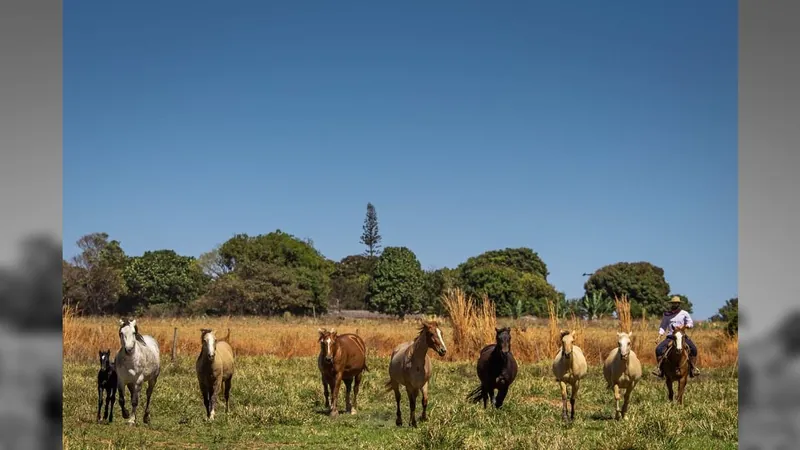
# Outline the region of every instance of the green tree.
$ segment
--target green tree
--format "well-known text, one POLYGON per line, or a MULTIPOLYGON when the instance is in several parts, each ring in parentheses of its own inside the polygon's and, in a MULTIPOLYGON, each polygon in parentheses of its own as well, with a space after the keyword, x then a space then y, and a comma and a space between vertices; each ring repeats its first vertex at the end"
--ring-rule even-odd
POLYGON ((715 321, 728 322, 734 314, 738 316, 738 297, 727 300, 723 306, 719 308, 718 312, 710 318, 711 321, 715 321))
POLYGON ((463 272, 468 272, 474 268, 492 265, 510 268, 521 272, 537 274, 547 281, 549 273, 546 265, 536 252, 529 248, 508 248, 500 250, 491 250, 470 258, 458 268, 463 272))
POLYGON ((577 308, 580 315, 584 316, 588 320, 595 320, 600 319, 605 316, 610 316, 615 310, 615 305, 612 299, 608 298, 602 291, 593 291, 591 296, 585 294, 583 298, 578 301, 577 308))
POLYGON ((424 281, 422 307, 422 311, 428 314, 444 315, 446 312, 441 300, 443 294, 449 290, 460 286, 460 281, 457 269, 445 268, 425 271, 424 276, 424 281))
POLYGON ((194 257, 178 255, 174 250, 166 250, 148 251, 141 256, 131 257, 124 271, 124 276, 128 290, 126 297, 126 306, 131 309, 137 306, 143 309, 157 308, 165 312, 177 313, 181 312, 192 302, 204 293, 210 278, 204 273, 194 257))
POLYGON ((421 308, 421 298, 423 294, 423 272, 419 261, 414 253, 406 247, 386 247, 378 259, 373 276, 368 287, 367 305, 369 310, 398 316, 402 319, 407 315, 419 312, 421 308))
POLYGON ((362 233, 360 243, 364 244, 367 248, 365 254, 370 257, 375 257, 380 255, 380 242, 382 238, 379 233, 379 228, 377 214, 374 205, 368 202, 366 215, 362 229, 362 233))
POLYGON ((523 314, 532 314, 540 317, 547 315, 547 299, 561 303, 562 299, 565 307, 566 301, 546 279, 548 275, 547 267, 536 252, 528 248, 508 248, 501 250, 493 250, 470 258, 459 266, 460 283, 466 293, 477 298, 487 295, 495 304, 497 315, 502 316, 517 316, 523 314))
POLYGON ((725 303, 711 319, 713 321, 718 321, 725 322, 725 332, 730 336, 734 336, 738 334, 739 320, 738 297, 727 300, 725 303))
POLYGON ((593 292, 599 291, 609 298, 620 297, 626 294, 631 304, 631 315, 635 317, 640 316, 643 309, 651 316, 660 316, 664 311, 665 303, 669 298, 670 287, 665 278, 663 269, 648 262, 621 262, 601 267, 591 275, 584 284, 585 294, 591 296, 593 292))
POLYGON ((123 275, 127 259, 119 241, 110 240, 107 233, 98 232, 84 235, 76 242, 81 252, 68 263, 68 285, 62 284, 62 297, 68 302, 75 303, 80 300, 81 304, 76 305, 83 314, 106 314, 114 312, 119 299, 127 293, 127 288, 123 275), (80 295, 70 299, 69 295, 80 295))
POLYGON ((331 290, 329 298, 329 306, 341 309, 366 309, 367 288, 378 258, 361 255, 350 255, 336 263, 331 278, 331 290))
POLYGON ((334 263, 320 254, 308 240, 302 240, 276 229, 276 231, 265 235, 251 236, 244 234, 235 235, 218 248, 219 263, 228 272, 220 277, 209 292, 196 307, 212 311, 240 311, 244 314, 274 314, 287 311, 297 314, 304 314, 312 312, 322 313, 327 310, 330 290, 330 276, 334 269, 334 263), (233 305, 225 304, 233 301, 233 305))
POLYGON ((547 315, 547 300, 559 301, 560 297, 556 289, 537 273, 524 272, 513 268, 494 264, 468 267, 461 271, 461 278, 465 293, 476 298, 481 298, 485 295, 494 302, 497 316, 514 316, 524 314, 530 314, 540 317, 547 315))

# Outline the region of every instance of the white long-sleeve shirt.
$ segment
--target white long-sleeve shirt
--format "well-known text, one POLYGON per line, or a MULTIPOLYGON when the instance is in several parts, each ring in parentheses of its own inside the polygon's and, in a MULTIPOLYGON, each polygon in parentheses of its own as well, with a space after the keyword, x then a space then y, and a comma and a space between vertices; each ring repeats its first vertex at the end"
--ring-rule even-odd
POLYGON ((659 337, 666 333, 669 337, 672 335, 675 327, 683 325, 687 328, 693 328, 693 322, 688 312, 681 310, 675 314, 665 314, 661 322, 659 330, 659 337))

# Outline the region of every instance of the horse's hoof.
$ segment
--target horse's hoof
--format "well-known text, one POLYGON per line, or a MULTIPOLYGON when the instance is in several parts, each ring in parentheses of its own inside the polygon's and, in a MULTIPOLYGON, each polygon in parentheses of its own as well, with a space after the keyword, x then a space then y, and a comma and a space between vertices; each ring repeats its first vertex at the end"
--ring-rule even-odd
POLYGON ((355 415, 357 414, 357 410, 354 408, 352 408, 349 413, 351 414, 349 415, 355 415))
POLYGON ((334 418, 338 416, 338 411, 334 410, 332 410, 331 412, 330 410, 329 416, 332 418, 334 418))
POLYGON ((398 418, 395 423, 397 424, 395 425, 399 427, 402 426, 402 420, 398 418))

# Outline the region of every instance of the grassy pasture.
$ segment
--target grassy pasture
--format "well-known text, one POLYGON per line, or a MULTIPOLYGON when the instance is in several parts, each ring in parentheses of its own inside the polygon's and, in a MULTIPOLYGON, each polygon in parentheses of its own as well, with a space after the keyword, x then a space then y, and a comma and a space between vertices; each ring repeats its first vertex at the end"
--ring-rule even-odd
MULTIPOLYGON (((477 381, 473 363, 434 361, 428 421, 413 429, 407 426, 408 406, 405 394, 401 405, 405 424, 401 429, 394 425, 394 399, 381 388, 386 378, 387 358, 370 357, 371 372, 364 375, 357 416, 341 415, 333 420, 323 413, 324 400, 314 357, 286 359, 271 357, 240 357, 232 389, 231 410, 227 416, 220 410, 215 423, 206 422, 191 357, 181 358, 174 364, 167 363, 153 397, 152 422, 132 429, 123 422, 117 406, 114 424, 94 424, 96 401, 94 385, 95 364, 67 362, 64 367, 64 449, 147 448, 262 448, 369 449, 453 448, 476 449, 502 448, 537 449, 737 449, 737 381, 728 370, 716 369, 689 383, 683 410, 667 405, 664 384, 651 377, 643 381, 633 394, 630 416, 624 421, 613 421, 613 394, 605 389, 600 366, 592 367, 578 399, 576 421, 570 426, 560 422, 560 395, 547 364, 524 364, 502 410, 483 410, 481 406, 467 403, 464 398, 477 381)), ((338 406, 344 411, 343 393, 338 406)))
MULTIPOLYGON (((434 367, 430 390, 429 421, 414 429, 407 427, 408 403, 404 393, 402 403, 404 428, 394 426, 394 395, 383 391, 391 347, 415 336, 417 324, 413 321, 335 318, 309 319, 224 318, 216 319, 139 319, 141 332, 152 335, 161 342, 163 372, 153 396, 152 424, 131 429, 123 423, 117 405, 114 424, 94 424, 96 401, 95 380, 98 348, 118 349, 115 318, 64 318, 64 449, 127 448, 306 448, 323 449, 354 448, 529 449, 737 449, 738 419, 736 361, 738 345, 713 328, 698 327, 691 335, 700 349, 703 376, 689 381, 683 409, 667 404, 664 383, 648 375, 634 392, 628 420, 620 422, 612 420, 614 404, 612 391, 606 390, 599 359, 615 345, 615 323, 529 323, 498 320, 490 325, 512 325, 512 348, 521 364, 520 373, 502 410, 496 411, 467 403, 464 398, 477 382, 474 346, 450 320, 440 322, 450 351, 445 359, 432 355, 434 367), (341 332, 358 332, 368 344, 370 372, 364 375, 357 416, 342 415, 332 420, 322 412, 324 399, 316 365, 317 327, 334 327, 341 332), (215 423, 206 423, 193 365, 199 349, 199 329, 208 325, 223 331, 230 327, 237 360, 230 414, 219 411, 215 423), (549 338, 556 328, 578 327, 591 367, 578 401, 576 421, 569 426, 560 422, 560 393, 550 371, 554 345, 549 338), (173 328, 178 328, 177 360, 170 362, 173 328)), ((648 372, 652 367, 656 323, 633 323, 634 336, 640 336, 634 347, 648 372)), ((344 410, 344 386, 338 407, 344 410)))

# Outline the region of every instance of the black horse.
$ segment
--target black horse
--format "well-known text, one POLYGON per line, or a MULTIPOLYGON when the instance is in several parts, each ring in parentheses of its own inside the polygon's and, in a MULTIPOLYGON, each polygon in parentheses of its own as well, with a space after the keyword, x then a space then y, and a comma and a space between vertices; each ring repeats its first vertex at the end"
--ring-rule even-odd
POLYGON ((103 413, 102 419, 107 420, 110 424, 113 420, 113 411, 117 389, 117 375, 114 366, 110 359, 110 350, 99 352, 100 367, 97 377, 98 402, 97 417, 97 421, 101 422, 101 411, 103 404, 105 393, 105 409, 103 413))
POLYGON ((481 384, 468 395, 467 399, 476 404, 482 400, 485 409, 487 405, 487 398, 497 408, 501 407, 510 387, 517 375, 518 367, 515 359, 511 351, 511 341, 510 328, 496 328, 496 343, 488 345, 481 350, 477 363, 477 373, 481 384), (495 400, 495 390, 497 390, 496 401, 495 400))

